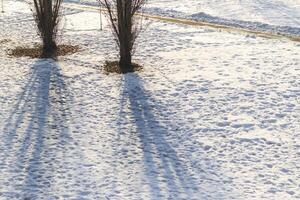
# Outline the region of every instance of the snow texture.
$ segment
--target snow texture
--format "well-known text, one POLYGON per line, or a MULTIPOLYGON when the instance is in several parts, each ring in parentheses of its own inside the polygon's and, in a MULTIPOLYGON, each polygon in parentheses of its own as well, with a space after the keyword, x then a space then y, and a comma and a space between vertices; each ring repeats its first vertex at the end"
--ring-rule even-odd
MULTIPOLYGON (((206 22, 240 28, 285 35, 300 36, 300 0, 287 0, 283 1, 279 0, 200 0, 188 0, 184 1, 180 0, 149 0, 147 6, 144 12, 148 13, 177 18, 184 18, 197 21, 206 22)), ((90 5, 97 5, 97 2, 90 0, 65 0, 68 2, 78 3, 90 5)))

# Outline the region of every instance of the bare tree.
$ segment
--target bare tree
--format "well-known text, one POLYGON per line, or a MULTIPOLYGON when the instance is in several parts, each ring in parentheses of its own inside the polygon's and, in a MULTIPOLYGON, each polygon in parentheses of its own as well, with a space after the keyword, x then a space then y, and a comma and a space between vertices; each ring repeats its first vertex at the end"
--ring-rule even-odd
POLYGON ((57 49, 57 45, 56 43, 58 27, 60 20, 60 12, 61 4, 63 0, 33 0, 34 6, 34 11, 33 11, 35 19, 38 29, 40 35, 43 43, 43 55, 46 56, 51 56, 55 53, 57 49))
POLYGON ((111 25, 112 31, 115 37, 117 44, 119 48, 119 56, 120 54, 119 66, 123 73, 129 72, 133 71, 132 58, 133 48, 137 37, 141 30, 140 24, 136 19, 135 21, 136 14, 145 4, 147 0, 98 0, 101 6, 103 6, 107 11, 106 13, 111 25))

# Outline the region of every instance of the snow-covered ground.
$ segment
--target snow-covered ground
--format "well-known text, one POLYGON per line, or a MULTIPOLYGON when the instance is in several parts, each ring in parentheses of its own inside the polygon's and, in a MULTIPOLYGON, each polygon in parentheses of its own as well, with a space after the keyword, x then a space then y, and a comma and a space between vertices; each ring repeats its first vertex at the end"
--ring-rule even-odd
POLYGON ((203 12, 209 15, 225 19, 234 20, 239 20, 253 22, 259 22, 279 26, 287 26, 296 27, 300 28, 300 0, 200 0, 189 0, 185 1, 175 0, 149 0, 149 6, 155 8, 160 8, 164 10, 172 10, 183 13, 187 15, 194 15, 203 12))
MULTIPOLYGON (((300 0, 184 0, 186 1, 178 0, 149 0, 145 12, 166 16, 189 19, 197 21, 201 21, 213 23, 230 26, 238 28, 243 28, 260 31, 276 33, 287 35, 300 36, 300 0)), ((70 2, 82 4, 97 5, 97 2, 93 0, 66 0, 66 2, 70 2)))
MULTIPOLYGON (((224 32, 218 30, 152 21, 146 32, 141 35, 135 58, 146 67, 142 72, 124 75, 106 75, 98 68, 104 61, 117 58, 115 47, 107 24, 99 32, 99 14, 92 11, 65 8, 63 42, 79 45, 81 49, 77 54, 61 57, 56 61, 45 59, 13 58, 6 55, 8 49, 21 45, 32 45, 38 41, 29 7, 22 2, 6 1, 6 12, 0 15, 0 161, 0 199, 101 199, 105 200, 136 199, 169 200, 186 199, 300 199, 300 43, 284 40, 274 40, 224 32)), ((165 2, 164 7, 168 7, 171 3, 165 2)))

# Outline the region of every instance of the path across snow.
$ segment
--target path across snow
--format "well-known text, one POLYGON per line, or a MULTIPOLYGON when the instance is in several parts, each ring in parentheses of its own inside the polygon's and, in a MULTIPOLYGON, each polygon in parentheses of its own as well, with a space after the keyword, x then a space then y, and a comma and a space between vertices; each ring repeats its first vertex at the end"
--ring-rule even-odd
POLYGON ((296 42, 250 37, 208 29, 152 21, 147 31, 141 35, 135 58, 146 67, 141 73, 123 75, 105 75, 97 68, 107 59, 116 59, 115 48, 107 23, 100 32, 98 12, 66 9, 65 31, 63 35, 64 43, 78 44, 82 50, 74 55, 62 57, 57 61, 47 59, 11 58, 6 55, 6 50, 22 44, 32 45, 39 41, 33 30, 32 16, 26 4, 9 0, 5 15, 0 15, 0 114, 0 199, 101 199, 105 200, 134 199, 180 199, 300 199, 300 44, 296 42))
MULTIPOLYGON (((266 32, 277 33, 287 35, 300 36, 300 1, 298 0, 233 0, 184 0, 186 1, 178 0, 149 0, 145 12, 158 15, 179 18, 184 18, 202 22, 206 22, 234 27, 266 32)), ((92 0, 66 0, 66 2, 70 2, 88 5, 98 5, 96 1, 92 0)))
POLYGON ((179 0, 150 0, 149 3, 149 7, 156 8, 160 8, 164 10, 169 10, 169 12, 175 11, 183 13, 187 15, 194 15, 202 12, 212 16, 222 18, 220 19, 234 20, 238 20, 252 22, 258 22, 271 25, 296 27, 300 28, 300 1, 298 0, 230 0, 200 0, 202 1, 194 0, 181 1, 179 0))

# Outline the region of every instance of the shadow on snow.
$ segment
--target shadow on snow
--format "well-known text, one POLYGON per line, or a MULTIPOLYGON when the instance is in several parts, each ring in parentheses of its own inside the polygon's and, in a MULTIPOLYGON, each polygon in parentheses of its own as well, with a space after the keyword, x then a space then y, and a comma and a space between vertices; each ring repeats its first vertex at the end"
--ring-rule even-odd
MULTIPOLYGON (((167 139, 168 133, 168 129, 156 118, 157 110, 153 110, 153 103, 157 104, 155 101, 143 86, 142 81, 138 75, 134 74, 129 74, 124 76, 121 101, 121 109, 120 116, 121 120, 127 120, 125 115, 129 116, 130 122, 135 126, 138 138, 141 143, 141 147, 143 152, 144 172, 151 194, 151 199, 164 199, 168 198, 175 199, 192 199, 197 198, 193 195, 198 190, 198 186, 189 172, 188 166, 183 161, 167 139), (124 112, 127 104, 128 105, 129 113, 124 112), (167 194, 164 194, 162 187, 165 187, 167 194)), ((119 127, 119 132, 124 131, 122 127, 119 127)), ((118 124, 125 124, 122 122, 118 124)))
POLYGON ((69 120, 70 94, 67 88, 60 71, 60 67, 56 62, 47 60, 39 60, 34 64, 28 81, 18 99, 13 111, 7 120, 3 130, 5 136, 3 144, 2 160, 1 161, 2 165, 9 169, 14 176, 9 179, 7 184, 12 185, 15 193, 10 194, 12 198, 23 194, 22 198, 36 199, 43 192, 51 190, 51 181, 54 176, 54 166, 57 161, 55 155, 59 149, 62 157, 64 153, 63 146, 70 140, 68 124, 69 120))

